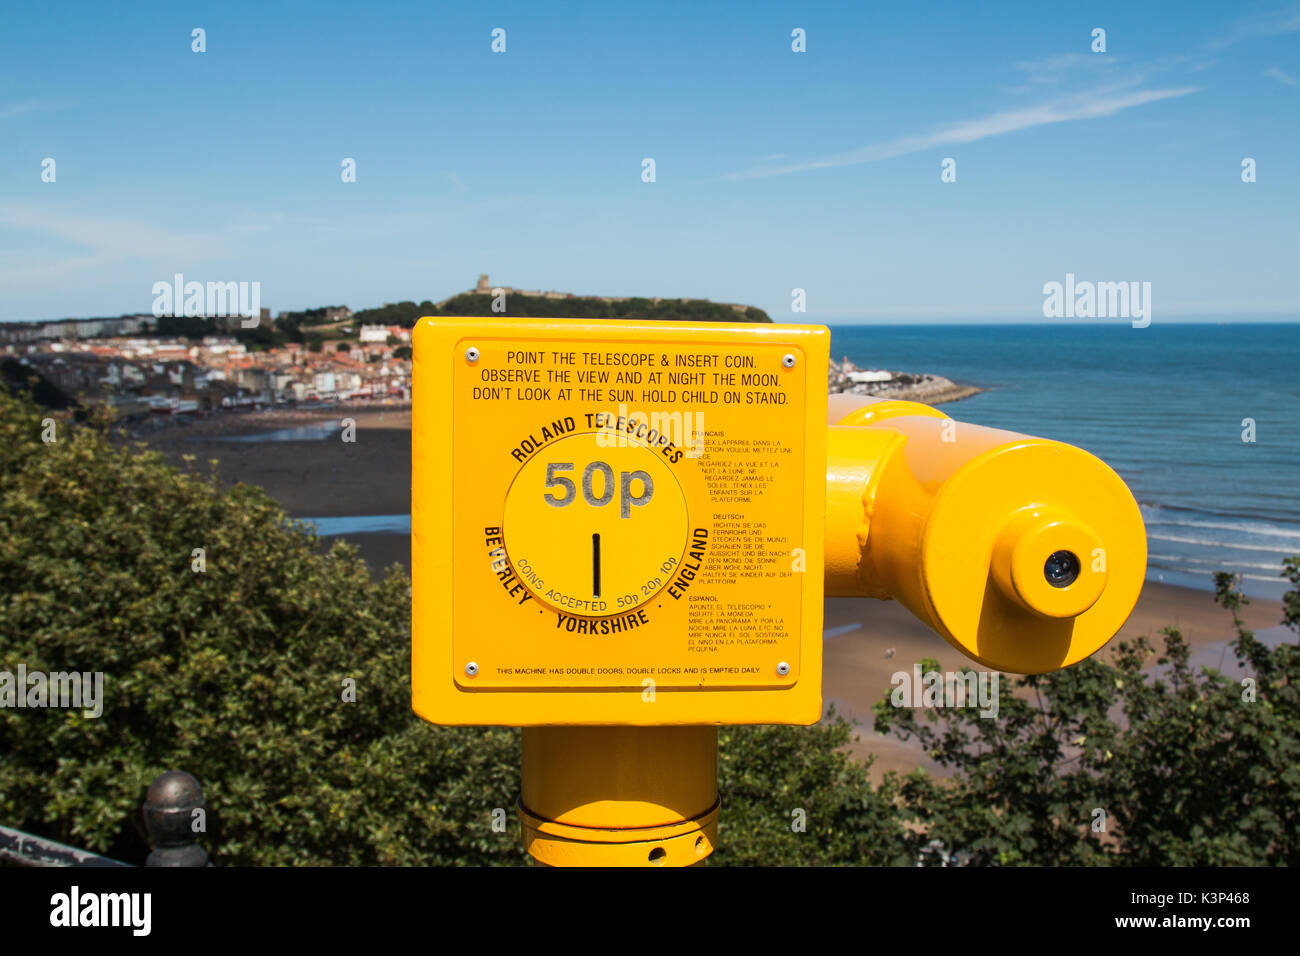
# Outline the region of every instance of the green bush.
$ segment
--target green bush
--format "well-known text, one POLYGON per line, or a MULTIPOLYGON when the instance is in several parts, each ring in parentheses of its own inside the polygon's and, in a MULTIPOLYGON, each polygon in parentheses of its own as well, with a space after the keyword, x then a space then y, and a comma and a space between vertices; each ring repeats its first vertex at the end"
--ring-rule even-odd
MULTIPOLYGON (((650 299, 636 297, 620 300, 579 297, 551 298, 515 294, 507 296, 504 315, 511 317, 545 317, 589 319, 602 318, 705 322, 772 322, 766 311, 750 306, 739 312, 727 304, 687 299, 662 299, 657 302, 650 299)), ((464 293, 449 299, 435 314, 454 316, 493 315, 493 296, 485 293, 464 293)))
MULTIPOLYGON (((1189 668, 1189 649, 1176 628, 1164 628, 1164 652, 1157 657, 1146 638, 1120 643, 1109 664, 1098 656, 1056 673, 1014 679, 995 720, 982 720, 973 709, 902 710, 883 700, 876 705, 876 730, 916 737, 939 764, 957 771, 952 780, 937 780, 920 771, 908 776, 901 786, 903 814, 913 825, 914 849, 931 838, 975 864, 1194 866, 1300 864, 1300 653, 1294 644, 1268 649, 1246 629, 1237 611, 1244 600, 1230 574, 1216 575, 1218 602, 1232 612, 1238 635, 1233 647, 1238 675, 1189 668), (1156 671, 1143 673, 1155 657, 1156 671)), ((1286 560, 1283 575, 1300 585, 1300 557, 1286 560)), ((1297 626, 1296 590, 1284 602, 1287 625, 1297 626)), ((922 671, 938 670, 929 660, 922 671)))
POLYGON ((833 716, 814 727, 768 726, 723 728, 720 733, 719 786, 723 806, 719 829, 719 845, 712 858, 714 864, 747 865, 893 865, 908 862, 909 846, 899 821, 893 776, 888 776, 879 790, 873 789, 868 776, 869 764, 854 760, 842 750, 853 734, 847 721, 833 716))
POLYGON ((492 832, 492 808, 513 809, 518 763, 517 731, 434 728, 412 715, 409 699, 409 582, 395 570, 376 583, 353 548, 339 543, 326 554, 260 490, 239 485, 224 493, 211 477, 171 469, 156 455, 116 446, 98 429, 59 430, 55 444, 41 442, 41 413, 0 390, 0 671, 104 671, 104 710, 97 720, 58 709, 0 709, 0 818, 4 823, 134 862, 146 853, 137 821, 144 788, 162 770, 184 768, 199 777, 210 809, 206 844, 219 864, 497 863, 522 860, 516 834, 492 832), (356 681, 356 703, 342 702, 345 678, 356 681), (195 548, 204 548, 205 571, 192 571, 195 548))

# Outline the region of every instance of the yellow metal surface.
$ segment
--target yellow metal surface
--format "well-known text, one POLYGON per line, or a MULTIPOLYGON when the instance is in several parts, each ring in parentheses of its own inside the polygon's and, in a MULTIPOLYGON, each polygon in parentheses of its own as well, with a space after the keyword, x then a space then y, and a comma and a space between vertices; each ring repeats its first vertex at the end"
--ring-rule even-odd
POLYGON ((1146 537, 1138 506, 1119 476, 1093 455, 1063 443, 957 422, 940 414, 897 414, 896 403, 880 403, 887 414, 871 415, 870 400, 857 399, 865 407, 854 410, 839 402, 831 414, 871 424, 832 427, 828 443, 828 514, 841 516, 828 531, 827 593, 895 598, 960 650, 987 666, 1011 672, 1040 673, 1068 666, 1096 652, 1119 630, 1138 600, 1146 569, 1146 537), (1048 581, 1044 564, 1061 551, 1077 557, 1077 578, 1059 588, 1048 581), (854 499, 862 500, 862 512, 850 520, 854 499), (849 541, 861 541, 855 567, 849 541))
POLYGON ((899 400, 869 399, 850 393, 838 393, 828 398, 828 419, 831 423, 841 425, 870 425, 895 417, 917 415, 944 419, 949 416, 934 407, 915 402, 899 400))
POLYGON ((1076 617, 1093 606, 1104 590, 1109 577, 1106 562, 1096 560, 1104 551, 1101 539, 1091 528, 1074 514, 1059 507, 1031 505, 1013 514, 1006 522, 995 541, 991 570, 1005 597, 1044 617, 1062 619, 1076 617), (1044 574, 1045 556, 1063 550, 1084 557, 1077 581, 1068 587, 1054 587, 1044 574))
POLYGON ((552 865, 667 866, 692 865, 708 855, 716 844, 717 796, 717 729, 713 726, 666 726, 662 727, 529 727, 523 733, 522 792, 518 809, 526 848, 538 861, 552 865))
MULTIPOLYGON (((673 580, 691 541, 686 495, 668 463, 648 445, 632 441, 621 447, 607 447, 596 433, 581 433, 557 440, 548 456, 533 456, 519 471, 507 494, 502 525, 509 560, 535 600, 555 612, 584 617, 607 617, 625 614, 650 601, 673 580)), ((526 676, 502 683, 534 685, 526 676)))
POLYGON ((825 563, 824 576, 826 596, 866 596, 887 599, 891 596, 878 579, 864 564, 870 530, 870 517, 874 510, 879 481, 884 469, 874 465, 887 461, 905 441, 904 435, 893 430, 840 426, 833 426, 828 429, 826 478, 827 486, 825 563))
POLYGON ((713 726, 613 727, 533 727, 524 729, 522 748, 523 805, 533 814, 556 823, 585 827, 643 827, 670 826, 706 813, 717 799, 717 728, 713 726))
POLYGON ((413 633, 412 656, 413 707, 436 723, 519 726, 810 723, 820 718, 821 614, 825 468, 827 329, 802 326, 503 319, 499 318, 422 318, 414 332, 412 524, 413 633))
POLYGON ((564 828, 567 835, 561 835, 540 819, 519 808, 523 845, 532 857, 542 864, 559 867, 623 867, 656 866, 682 867, 698 864, 712 853, 717 844, 717 826, 720 806, 715 804, 712 810, 698 818, 673 827, 622 829, 564 828))

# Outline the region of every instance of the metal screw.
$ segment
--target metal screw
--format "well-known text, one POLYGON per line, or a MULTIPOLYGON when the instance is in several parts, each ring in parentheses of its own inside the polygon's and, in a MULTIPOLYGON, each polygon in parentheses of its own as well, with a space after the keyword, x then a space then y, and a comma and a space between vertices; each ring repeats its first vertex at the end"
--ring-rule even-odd
POLYGON ((465 357, 469 362, 473 362, 477 361, 480 355, 479 350, 475 347, 471 346, 466 350, 465 357))
POLYGON ((788 353, 783 357, 782 362, 783 366, 788 369, 794 367, 797 360, 795 355, 791 353, 788 353))
POLYGON ((473 677, 479 672, 479 665, 475 662, 471 661, 465 665, 465 671, 467 675, 473 677))
POLYGON ((786 662, 783 661, 778 664, 776 669, 779 676, 787 676, 790 671, 790 665, 786 662))

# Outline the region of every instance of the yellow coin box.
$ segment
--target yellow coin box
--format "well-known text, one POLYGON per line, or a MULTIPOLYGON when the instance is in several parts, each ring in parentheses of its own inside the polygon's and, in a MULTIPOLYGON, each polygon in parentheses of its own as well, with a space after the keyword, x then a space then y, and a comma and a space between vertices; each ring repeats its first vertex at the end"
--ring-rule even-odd
POLYGON ((437 724, 526 726, 814 723, 821 715, 821 647, 829 331, 823 327, 763 324, 437 317, 420 319, 414 331, 412 521, 412 691, 414 711, 437 724))

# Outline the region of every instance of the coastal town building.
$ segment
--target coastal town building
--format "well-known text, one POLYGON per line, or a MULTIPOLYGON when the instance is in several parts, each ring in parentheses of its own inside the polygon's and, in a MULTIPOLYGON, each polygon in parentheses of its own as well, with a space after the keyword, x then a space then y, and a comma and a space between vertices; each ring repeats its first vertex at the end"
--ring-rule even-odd
MULTIPOLYGON (((226 410, 300 403, 370 402, 399 403, 409 401, 411 384, 411 330, 402 325, 362 324, 355 340, 333 338, 257 349, 229 334, 215 334, 198 340, 149 336, 151 316, 124 316, 117 318, 0 325, 0 361, 11 379, 28 368, 76 402, 109 405, 126 417, 226 410)), ((934 403, 956 400, 980 391, 935 375, 859 368, 846 358, 829 362, 828 391, 934 403)), ((337 326, 354 316, 345 306, 323 309, 337 326)), ((535 293, 510 289, 516 294, 579 298, 559 293, 535 293)), ((488 275, 479 276, 478 289, 491 284, 488 275)), ((351 327, 338 327, 337 331, 350 336, 351 327)))
POLYGON ((128 416, 153 412, 170 414, 295 403, 324 403, 340 401, 409 401, 410 373, 409 347, 388 344, 390 337, 402 341, 389 326, 377 326, 384 334, 369 342, 347 344, 345 351, 314 351, 298 343, 254 352, 233 337, 211 336, 194 345, 184 340, 149 338, 100 338, 89 342, 65 341, 12 344, 0 347, 0 357, 32 370, 71 398, 88 404, 106 403, 128 416))
POLYGON ((156 320, 150 313, 109 318, 69 319, 41 322, 0 322, 0 345, 39 342, 52 342, 67 339, 81 339, 102 336, 123 336, 136 335, 152 329, 156 320))

